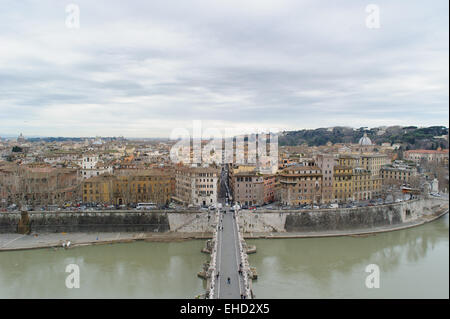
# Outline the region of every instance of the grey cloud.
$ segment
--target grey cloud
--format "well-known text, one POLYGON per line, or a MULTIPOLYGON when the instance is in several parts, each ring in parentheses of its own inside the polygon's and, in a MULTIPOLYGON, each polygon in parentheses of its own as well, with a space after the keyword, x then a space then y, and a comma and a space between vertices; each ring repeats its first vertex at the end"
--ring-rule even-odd
POLYGON ((125 132, 139 136, 150 134, 169 135, 171 127, 199 119, 227 124, 268 123, 278 127, 312 127, 338 125, 368 126, 407 121, 412 125, 448 124, 448 24, 448 3, 412 1, 406 5, 401 1, 378 1, 381 9, 382 27, 376 31, 365 28, 365 4, 355 0, 332 5, 324 1, 223 2, 170 0, 163 2, 131 2, 126 5, 118 1, 80 1, 81 29, 76 31, 64 28, 64 5, 55 6, 49 1, 16 3, 7 1, 0 13, 0 39, 3 49, 0 53, 0 106, 2 126, 14 131, 0 133, 14 133, 22 131, 31 135, 118 135, 125 132), (85 110, 68 119, 57 107, 85 110), (136 131, 136 122, 151 122, 152 129, 136 131), (23 124, 23 118, 33 118, 33 123, 23 124))

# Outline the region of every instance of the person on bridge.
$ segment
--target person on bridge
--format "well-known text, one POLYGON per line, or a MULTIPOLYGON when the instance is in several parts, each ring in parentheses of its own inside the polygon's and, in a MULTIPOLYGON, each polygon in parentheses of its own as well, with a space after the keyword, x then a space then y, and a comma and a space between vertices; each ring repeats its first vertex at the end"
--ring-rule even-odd
POLYGON ((231 280, 229 276, 227 279, 227 283, 230 284, 231 282, 231 280))

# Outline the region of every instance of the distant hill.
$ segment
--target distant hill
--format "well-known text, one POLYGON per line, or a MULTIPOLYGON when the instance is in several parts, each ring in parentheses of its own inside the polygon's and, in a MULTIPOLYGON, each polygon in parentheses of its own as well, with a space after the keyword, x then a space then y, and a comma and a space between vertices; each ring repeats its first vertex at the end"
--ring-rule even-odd
POLYGON ((348 127, 343 127, 323 128, 283 132, 279 137, 278 141, 280 146, 292 146, 306 144, 309 146, 319 146, 327 144, 329 141, 333 143, 357 143, 365 132, 374 144, 380 145, 385 142, 402 144, 402 150, 415 149, 427 149, 448 148, 448 141, 441 138, 435 138, 444 135, 448 135, 448 129, 444 126, 435 126, 420 128, 413 126, 404 127, 398 126, 390 126, 392 127, 374 128, 362 128, 356 129, 348 127))

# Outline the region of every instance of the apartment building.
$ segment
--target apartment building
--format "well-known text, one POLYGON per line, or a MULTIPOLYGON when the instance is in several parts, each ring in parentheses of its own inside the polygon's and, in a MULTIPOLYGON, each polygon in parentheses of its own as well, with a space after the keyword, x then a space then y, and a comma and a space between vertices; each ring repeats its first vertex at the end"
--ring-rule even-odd
POLYGON ((63 204, 69 201, 74 201, 78 198, 79 192, 79 183, 76 169, 55 168, 45 165, 34 165, 20 166, 10 163, 0 164, 0 195, 2 200, 8 204, 18 204, 36 206, 56 204, 63 204))
POLYGON ((314 159, 316 164, 321 170, 323 175, 322 186, 322 203, 329 203, 333 201, 333 178, 334 166, 336 165, 336 161, 335 157, 331 154, 320 154, 316 155, 314 159))
POLYGON ((81 169, 80 173, 82 178, 86 179, 104 174, 113 174, 113 169, 112 165, 110 165, 99 159, 99 154, 85 154, 81 160, 81 169))
POLYGON ((151 202, 161 206, 168 204, 172 196, 172 177, 170 172, 162 170, 151 169, 153 170, 120 170, 114 175, 107 174, 93 177, 89 179, 84 180, 82 184, 82 194, 83 202, 88 203, 97 203, 119 205, 135 204, 142 202, 151 202))
POLYGON ((281 203, 284 205, 295 206, 303 204, 316 204, 322 202, 322 185, 323 175, 321 169, 312 162, 302 164, 300 165, 293 165, 282 170, 278 176, 280 197, 281 203))
POLYGON ((380 171, 383 166, 388 164, 391 162, 389 157, 387 156, 389 155, 381 154, 363 154, 362 156, 361 154, 360 166, 365 169, 369 171, 370 171, 372 177, 379 177, 380 175, 380 171))
POLYGON ((409 165, 400 161, 396 161, 390 165, 386 165, 382 167, 381 172, 382 181, 383 185, 396 185, 409 184, 412 178, 418 176, 417 168, 415 166, 409 165))
POLYGON ((220 169, 213 167, 192 167, 180 166, 175 169, 175 195, 173 199, 178 202, 185 205, 204 206, 217 205, 220 176, 220 169))
POLYGON ((352 186, 352 192, 351 196, 353 201, 369 200, 373 198, 376 192, 376 184, 379 179, 372 179, 371 172, 363 168, 354 168, 353 171, 351 184, 352 186))
POLYGON ((275 175, 261 174, 255 171, 244 171, 232 174, 231 181, 231 190, 234 202, 243 205, 262 205, 273 202, 275 197, 275 175))
POLYGON ((448 165, 449 154, 449 150, 448 149, 444 150, 426 150, 420 149, 418 150, 409 150, 404 152, 404 159, 407 160, 412 161, 416 163, 420 163, 422 161, 439 163, 444 165, 448 165))
POLYGON ((333 182, 334 202, 345 202, 349 201, 353 199, 353 182, 352 184, 353 167, 349 166, 337 165, 334 168, 333 178, 333 182))

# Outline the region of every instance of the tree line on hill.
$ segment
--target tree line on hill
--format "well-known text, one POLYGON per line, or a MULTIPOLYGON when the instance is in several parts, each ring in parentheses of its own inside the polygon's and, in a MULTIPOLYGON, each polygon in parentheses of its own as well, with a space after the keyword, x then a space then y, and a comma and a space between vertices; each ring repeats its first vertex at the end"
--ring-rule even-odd
POLYGON ((416 149, 428 149, 435 150, 439 148, 445 149, 448 148, 448 140, 439 137, 444 135, 448 135, 448 128, 444 126, 419 127, 413 126, 402 127, 402 126, 385 127, 371 128, 363 127, 356 129, 349 127, 338 127, 328 128, 308 129, 293 131, 286 131, 279 135, 278 141, 280 146, 293 146, 305 144, 309 146, 320 146, 325 145, 329 142, 334 143, 358 143, 359 139, 366 133, 373 143, 379 145, 386 142, 393 144, 397 143, 401 144, 403 150, 416 149))

